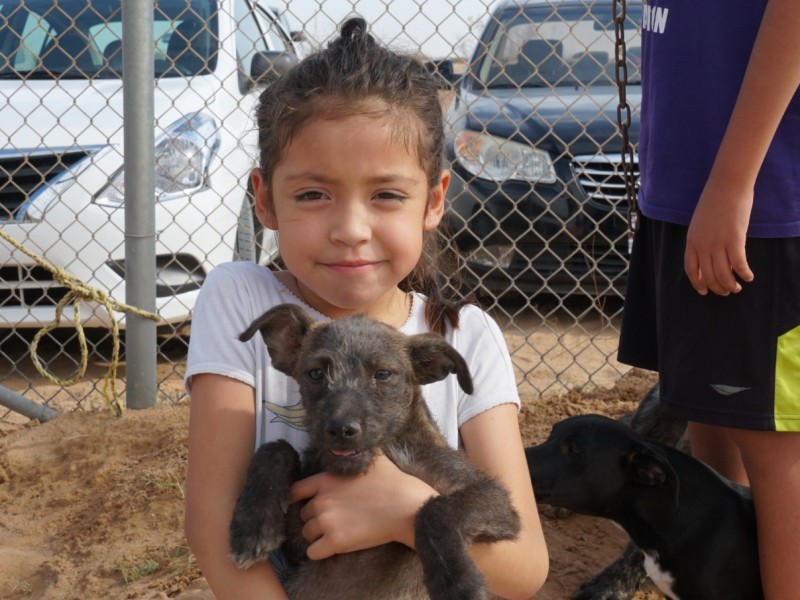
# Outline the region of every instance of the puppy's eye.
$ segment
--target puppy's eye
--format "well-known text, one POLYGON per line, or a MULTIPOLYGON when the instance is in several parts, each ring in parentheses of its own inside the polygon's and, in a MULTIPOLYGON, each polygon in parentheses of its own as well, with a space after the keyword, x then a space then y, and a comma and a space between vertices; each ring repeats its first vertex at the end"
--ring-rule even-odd
POLYGON ((580 445, 573 440, 569 440, 564 443, 564 448, 566 452, 571 455, 579 455, 583 453, 580 445))
POLYGON ((308 376, 311 380, 316 382, 320 381, 324 378, 324 374, 323 370, 319 368, 315 368, 308 372, 308 376))
POLYGON ((375 372, 374 379, 378 381, 384 382, 389 380, 392 376, 392 372, 386 369, 382 369, 375 372))

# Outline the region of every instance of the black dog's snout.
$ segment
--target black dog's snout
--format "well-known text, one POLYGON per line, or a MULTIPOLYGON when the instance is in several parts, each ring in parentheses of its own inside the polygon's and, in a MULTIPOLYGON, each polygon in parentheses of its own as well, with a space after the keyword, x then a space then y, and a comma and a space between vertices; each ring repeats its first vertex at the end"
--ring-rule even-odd
POLYGON ((336 420, 332 419, 326 422, 326 432, 332 437, 340 439, 351 439, 361 435, 361 425, 355 420, 336 420))

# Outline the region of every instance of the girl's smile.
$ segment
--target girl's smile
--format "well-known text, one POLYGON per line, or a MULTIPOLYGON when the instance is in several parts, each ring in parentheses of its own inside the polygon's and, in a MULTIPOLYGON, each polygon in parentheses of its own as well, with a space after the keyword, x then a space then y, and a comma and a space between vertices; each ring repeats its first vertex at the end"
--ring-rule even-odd
POLYGON ((331 269, 344 274, 352 273, 357 274, 365 272, 371 267, 375 267, 381 263, 374 261, 356 261, 352 262, 338 262, 322 263, 331 269))

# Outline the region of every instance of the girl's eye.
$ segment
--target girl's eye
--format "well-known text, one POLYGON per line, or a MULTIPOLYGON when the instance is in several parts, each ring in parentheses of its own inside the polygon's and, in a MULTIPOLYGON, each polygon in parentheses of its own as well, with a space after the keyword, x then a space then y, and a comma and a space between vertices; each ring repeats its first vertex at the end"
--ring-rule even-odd
POLYGON ((388 201, 397 201, 401 202, 405 200, 407 196, 401 193, 392 191, 383 191, 375 194, 375 198, 379 200, 388 201))
POLYGON ((392 375, 392 372, 388 370, 382 369, 375 372, 374 378, 375 380, 384 382, 390 379, 392 375))
POLYGON ((324 193, 320 191, 313 190, 309 190, 298 194, 294 197, 296 201, 315 201, 323 199, 326 197, 324 193))
POLYGON ((324 373, 322 369, 316 368, 308 371, 308 377, 313 381, 321 381, 324 377, 324 373))

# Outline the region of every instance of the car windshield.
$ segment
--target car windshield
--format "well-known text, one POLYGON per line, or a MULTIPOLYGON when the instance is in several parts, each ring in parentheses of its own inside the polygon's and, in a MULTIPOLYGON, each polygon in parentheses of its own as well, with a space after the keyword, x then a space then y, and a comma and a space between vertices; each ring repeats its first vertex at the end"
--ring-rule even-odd
MULTIPOLYGON (((505 12, 495 27, 487 31, 488 37, 481 42, 483 51, 478 57, 473 70, 480 82, 489 88, 615 85, 615 27, 612 2, 575 5, 518 6, 505 12)), ((639 30, 642 14, 642 6, 629 3, 626 14, 625 33, 628 83, 640 83, 639 67, 641 52, 641 40, 639 30)))
MULTIPOLYGON (((123 68, 122 51, 122 9, 120 0, 0 0, 0 79, 64 79, 121 78, 123 68)), ((215 69, 218 50, 217 0, 158 0, 154 8, 155 77, 182 77, 210 73, 215 69)))

